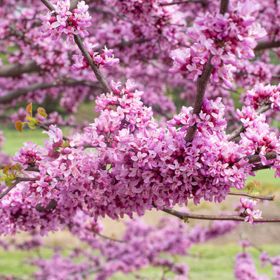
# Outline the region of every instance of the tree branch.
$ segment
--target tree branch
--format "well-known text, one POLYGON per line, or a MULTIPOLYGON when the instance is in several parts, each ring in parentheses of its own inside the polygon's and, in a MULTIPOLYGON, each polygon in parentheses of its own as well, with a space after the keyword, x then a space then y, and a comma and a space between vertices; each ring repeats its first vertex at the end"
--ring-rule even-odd
POLYGON ((221 0, 220 5, 220 12, 221 14, 225 14, 227 12, 229 4, 229 0, 221 0))
POLYGON ((55 11, 55 7, 47 0, 41 0, 42 3, 51 11, 55 11))
POLYGON ((273 201, 275 197, 273 195, 269 196, 263 196, 253 195, 245 193, 229 192, 229 195, 236 196, 240 196, 247 197, 255 199, 264 200, 273 201))
POLYGON ((255 48, 254 50, 256 51, 260 51, 268 49, 276 48, 280 47, 280 41, 265 41, 258 43, 258 44, 255 48))
MULTIPOLYGON (((256 163, 261 161, 261 159, 260 155, 252 155, 248 157, 249 163, 256 163)), ((270 152, 265 155, 265 156, 267 160, 272 160, 277 158, 277 154, 274 152, 270 152)))
MULTIPOLYGON (((47 131, 47 133, 50 129, 48 125, 41 123, 39 123, 38 126, 39 127, 45 131, 47 131)), ((69 141, 69 138, 68 138, 64 136, 62 137, 64 141, 69 141)))
POLYGON ((24 178, 18 177, 15 181, 12 186, 8 187, 7 188, 5 191, 0 194, 0 200, 6 196, 10 191, 16 187, 18 183, 22 182, 26 182, 35 181, 39 179, 37 178, 24 178))
MULTIPOLYGON (((261 156, 257 154, 253 155, 251 155, 244 158, 240 158, 235 162, 239 162, 242 159, 249 160, 247 161, 251 164, 253 164, 261 162, 261 156)), ((272 167, 272 165, 266 165, 258 164, 252 168, 252 171, 256 171, 264 169, 267 169, 272 167)), ((277 158, 277 154, 274 152, 269 152, 265 155, 264 155, 267 160, 273 160, 277 158)))
MULTIPOLYGON (((198 78, 197 83, 197 89, 195 103, 193 113, 194 114, 198 116, 201 110, 203 104, 203 100, 205 93, 207 84, 209 80, 213 67, 211 63, 212 56, 210 56, 204 68, 202 75, 198 78)), ((185 137, 185 141, 190 143, 193 139, 197 129, 197 128, 196 124, 187 130, 187 133, 185 137)))
POLYGON ((273 166, 269 165, 264 165, 261 164, 257 165, 251 169, 254 171, 257 171, 267 169, 269 169, 273 166))
POLYGON ((17 77, 25 73, 39 72, 40 68, 35 62, 30 62, 24 65, 17 64, 13 65, 5 65, 0 68, 0 77, 17 77))
MULTIPOLYGON (((213 67, 211 63, 212 57, 212 55, 210 55, 202 73, 202 75, 198 78, 197 83, 197 87, 196 98, 193 113, 194 114, 198 116, 201 111, 203 103, 203 99, 205 94, 206 89, 213 67)), ((197 125, 191 126, 193 127, 188 128, 187 133, 185 137, 185 140, 187 143, 192 141, 195 135, 197 129, 197 125)), ((228 8, 229 2, 229 0, 221 0, 220 5, 220 13, 222 14, 226 13, 228 8)))
POLYGON ((116 239, 115 238, 104 235, 98 232, 95 232, 96 235, 104 239, 111 241, 120 243, 124 243, 125 241, 124 240, 116 239))
POLYGON ((71 0, 70 3, 70 10, 72 10, 76 8, 79 1, 80 0, 71 0))
POLYGON ((85 47, 80 36, 78 35, 74 35, 74 38, 75 42, 82 53, 83 55, 86 59, 94 73, 97 79, 101 84, 103 88, 106 92, 111 92, 111 89, 105 78, 98 67, 94 62, 85 47))
POLYGON ((123 40, 119 43, 115 44, 111 46, 109 46, 109 49, 113 49, 117 48, 121 49, 123 48, 130 47, 137 44, 141 44, 152 41, 152 39, 148 38, 139 38, 141 39, 137 39, 129 41, 125 41, 123 40))
POLYGON ((38 90, 40 90, 64 86, 62 87, 82 86, 80 85, 94 88, 98 88, 98 85, 89 81, 83 80, 74 80, 70 79, 62 82, 44 83, 40 83, 29 86, 30 87, 20 88, 10 92, 3 96, 0 96, 0 104, 6 104, 12 101, 13 100, 31 92, 38 90))
POLYGON ((184 1, 174 1, 170 3, 161 3, 160 6, 165 6, 178 5, 183 4, 196 3, 200 4, 205 7, 208 4, 206 0, 186 0, 184 1))
MULTIPOLYGON (((245 222, 245 217, 244 217, 237 215, 216 215, 196 214, 191 213, 176 211, 178 210, 168 209, 163 209, 162 211, 166 213, 174 216, 184 221, 186 221, 189 219, 207 220, 232 221, 241 222, 245 222)), ((280 223, 280 218, 262 218, 254 220, 254 223, 280 223)))

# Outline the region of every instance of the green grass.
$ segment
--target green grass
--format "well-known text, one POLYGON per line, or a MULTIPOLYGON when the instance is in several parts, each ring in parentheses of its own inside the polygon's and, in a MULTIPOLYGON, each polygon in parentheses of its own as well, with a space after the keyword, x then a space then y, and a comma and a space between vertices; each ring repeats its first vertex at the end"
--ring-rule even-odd
POLYGON ((3 149, 3 151, 9 154, 10 155, 14 155, 22 145, 23 143, 28 142, 32 142, 37 144, 42 145, 47 137, 46 133, 45 135, 40 129, 32 131, 26 128, 23 132, 19 132, 14 129, 10 129, 4 128, 3 131, 5 137, 5 141, 3 149))
MULTIPOLYGON (((187 264, 189 268, 190 278, 192 280, 216 280, 220 279, 227 280, 234 280, 233 274, 234 268, 234 262, 236 254, 240 253, 240 249, 238 246, 229 244, 225 245, 211 245, 208 244, 204 245, 196 245, 191 249, 190 253, 196 256, 190 257, 181 257, 176 259, 176 262, 182 264, 187 264)), ((32 273, 34 273, 34 267, 30 266, 27 261, 37 257, 36 252, 28 252, 14 251, 8 252, 0 251, 0 271, 2 275, 27 276, 31 278, 32 273)), ((158 268, 144 268, 136 274, 154 280, 161 279, 162 274, 162 270, 158 268)), ((255 261, 259 273, 268 275, 268 276, 272 277, 272 271, 270 266, 262 267, 258 258, 258 252, 254 249, 249 250, 255 261)), ((280 251, 280 245, 267 245, 262 248, 271 255, 277 255, 280 251)), ((127 275, 117 274, 112 277, 112 280, 131 280, 135 279, 135 275, 127 275)), ((42 255, 47 258, 50 257, 50 250, 43 250, 42 255)), ((173 279, 172 274, 168 274, 168 279, 173 279)))
MULTIPOLYGON (((235 244, 233 245, 220 246, 210 245, 203 245, 195 246, 192 250, 192 254, 199 254, 202 258, 187 258, 186 261, 190 267, 190 272, 191 279, 198 280, 208 279, 209 280, 215 279, 232 280, 234 279, 233 275, 234 263, 236 255, 240 252, 240 248, 235 244)), ((260 253, 254 249, 249 251, 253 256, 256 264, 258 268, 259 273, 264 273, 272 276, 270 267, 261 267, 258 257, 260 253)), ((264 246, 263 249, 267 252, 272 255, 278 255, 280 251, 280 246, 271 246, 264 246)))
POLYGON ((274 171, 272 170, 262 170, 257 172, 255 177, 252 177, 248 180, 251 181, 258 181, 263 183, 261 184, 270 185, 270 184, 280 186, 280 180, 274 176, 274 171))
POLYGON ((30 253, 28 253, 20 251, 10 251, 8 252, 4 251, 0 251, 0 271, 1 275, 6 275, 23 276, 30 275, 34 270, 34 268, 27 264, 26 261, 31 258, 30 257, 30 253))
MULTIPOLYGON (((184 257, 178 258, 178 263, 187 264, 189 268, 190 280, 234 280, 234 264, 236 255, 241 252, 239 247, 235 245, 228 244, 224 246, 220 245, 216 246, 207 244, 205 245, 196 245, 191 249, 190 253, 194 255, 198 255, 201 257, 184 257)), ((249 250, 253 257, 257 266, 258 272, 261 274, 265 274, 272 277, 272 272, 271 267, 267 266, 266 267, 262 267, 258 258, 259 254, 255 249, 251 249, 253 250, 249 250)), ((138 274, 148 277, 150 279, 161 279, 162 271, 161 269, 148 268, 143 270, 138 274)), ((278 255, 280 251, 280 245, 275 246, 273 245, 269 245, 262 248, 271 255, 278 255)), ((113 280, 136 279, 132 276, 130 277, 119 274, 112 278, 113 280)))
MULTIPOLYGON (((29 251, 31 252, 24 251, 14 250, 12 251, 0 251, 0 275, 11 275, 19 277, 20 276, 27 276, 31 275, 36 271, 35 267, 30 264, 29 262, 33 259, 38 258, 37 252, 35 251, 29 251)), ((41 256, 45 258, 49 258, 52 254, 51 250, 47 249, 45 249, 40 252, 41 256)), ((2 279, 1 276, 0 279, 2 279)))

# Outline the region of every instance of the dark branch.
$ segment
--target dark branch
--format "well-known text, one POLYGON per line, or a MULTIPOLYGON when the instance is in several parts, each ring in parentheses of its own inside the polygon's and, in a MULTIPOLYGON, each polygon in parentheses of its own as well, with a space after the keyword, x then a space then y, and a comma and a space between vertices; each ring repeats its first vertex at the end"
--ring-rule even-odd
POLYGON ((109 45, 109 49, 113 49, 118 48, 120 49, 133 46, 134 45, 146 43, 152 41, 152 39, 146 38, 139 38, 141 39, 137 39, 129 41, 123 41, 114 45, 110 46, 109 45))
POLYGON ((253 171, 257 171, 267 169, 269 169, 273 166, 271 165, 265 165, 259 164, 252 168, 253 171))
MULTIPOLYGON (((202 73, 202 75, 198 78, 197 83, 197 89, 195 103, 193 113, 194 114, 198 116, 201 111, 203 103, 203 101, 206 89, 213 67, 211 63, 212 57, 212 55, 210 55, 202 73)), ((187 143, 192 141, 195 135, 197 128, 196 124, 188 129, 187 133, 185 137, 185 140, 187 143)), ((229 0, 221 0, 220 5, 220 13, 222 14, 226 13, 228 8, 229 2, 229 0)))
POLYGON ((229 0, 221 0, 220 5, 220 12, 221 14, 225 14, 227 12, 229 4, 229 0))
MULTIPOLYGON (((261 161, 261 159, 260 155, 252 155, 248 157, 249 163, 256 163, 261 161)), ((265 155, 265 156, 267 160, 272 160, 277 158, 277 154, 274 152, 270 152, 265 155)))
POLYGON ((0 77, 17 77, 25 73, 39 72, 40 68, 35 62, 30 62, 24 65, 17 64, 15 65, 6 65, 1 67, 0 70, 0 77))
POLYGON ((276 48, 280 47, 280 41, 266 41, 258 43, 258 45, 256 46, 254 50, 256 51, 260 51, 268 49, 276 48))
MULTIPOLYGON (((202 75, 198 78, 197 83, 197 89, 195 103, 194 107, 193 114, 198 115, 199 115, 200 112, 203 104, 203 100, 205 93, 207 84, 209 80, 213 67, 211 63, 212 56, 210 56, 204 68, 202 75)), ((186 142, 191 142, 193 139, 197 129, 196 124, 188 129, 185 139, 186 142)))
POLYGON ((55 11, 55 9, 53 5, 47 0, 41 0, 44 5, 51 11, 55 11))
POLYGON ((111 89, 105 78, 98 67, 94 62, 85 47, 80 36, 79 35, 75 35, 74 38, 75 42, 79 48, 83 55, 86 59, 94 73, 97 79, 101 84, 103 88, 106 92, 111 92, 111 89))
POLYGON ((62 87, 82 86, 80 85, 94 88, 98 88, 98 84, 94 83, 84 80, 74 80, 70 79, 62 82, 44 83, 40 83, 29 86, 30 87, 20 88, 10 92, 3 96, 0 96, 0 104, 6 104, 10 102, 15 99, 34 91, 58 87, 64 86, 62 87))
MULTIPOLYGON (((38 126, 39 127, 45 131, 49 131, 49 125, 43 124, 44 123, 39 123, 38 126)), ((63 137, 64 142, 65 141, 69 141, 69 138, 68 138, 64 136, 63 137)))
POLYGON ((205 7, 208 4, 206 0, 186 0, 184 1, 175 1, 168 3, 161 3, 160 6, 166 6, 177 5, 186 4, 195 3, 200 4, 205 7))
POLYGON ((23 182, 29 182, 38 180, 38 178, 22 178, 20 177, 16 179, 12 186, 7 187, 5 191, 0 194, 0 200, 6 196, 10 191, 16 187, 18 183, 23 182))

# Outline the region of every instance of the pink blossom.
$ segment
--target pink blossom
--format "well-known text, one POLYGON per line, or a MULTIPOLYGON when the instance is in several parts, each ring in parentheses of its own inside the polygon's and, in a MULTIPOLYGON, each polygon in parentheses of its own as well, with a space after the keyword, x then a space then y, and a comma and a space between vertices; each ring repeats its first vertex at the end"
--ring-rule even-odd
POLYGON ((48 35, 51 35, 53 37, 59 37, 64 34, 72 36, 76 34, 79 34, 83 36, 89 35, 86 30, 91 24, 91 18, 88 12, 88 5, 86 5, 85 1, 81 1, 77 3, 77 8, 70 10, 70 0, 60 0, 54 5, 55 11, 49 13, 46 18, 46 30, 49 30, 48 35))
POLYGON ((252 224, 255 222, 253 221, 260 219, 262 216, 262 211, 258 210, 259 209, 254 209, 256 205, 256 201, 246 198, 241 198, 240 201, 240 210, 242 215, 245 215, 245 221, 252 224))
POLYGON ((210 58, 213 66, 212 77, 213 82, 217 83, 221 80, 226 86, 231 87, 232 74, 240 68, 243 60, 251 59, 255 56, 253 50, 256 45, 256 40, 265 36, 265 31, 259 24, 255 22, 252 14, 252 10, 243 8, 249 5, 249 1, 245 1, 245 3, 239 4, 236 9, 224 15, 207 13, 201 17, 197 17, 192 28, 188 28, 188 34, 193 43, 189 48, 182 49, 178 49, 172 52, 171 56, 174 61, 173 71, 185 73, 190 79, 195 80, 200 76, 206 63, 210 58), (243 14, 239 12, 241 9, 243 14))

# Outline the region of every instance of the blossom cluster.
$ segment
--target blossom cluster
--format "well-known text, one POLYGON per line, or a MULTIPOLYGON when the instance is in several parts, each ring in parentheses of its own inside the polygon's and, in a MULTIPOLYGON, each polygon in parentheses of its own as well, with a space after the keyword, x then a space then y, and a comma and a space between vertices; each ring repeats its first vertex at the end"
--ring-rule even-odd
POLYGON ((262 266, 271 265, 273 269, 273 273, 274 275, 273 279, 279 280, 280 278, 280 256, 271 256, 261 248, 252 243, 248 240, 242 240, 241 243, 243 253, 241 253, 236 256, 235 269, 235 280, 250 280, 248 279, 264 280, 272 279, 270 277, 263 275, 259 275, 255 266, 254 261, 251 255, 248 251, 250 249, 259 251, 259 259, 261 262, 262 266))
POLYGON ((88 5, 83 1, 78 2, 77 7, 71 10, 70 8, 71 4, 70 0, 58 0, 56 4, 54 5, 55 11, 49 12, 45 20, 46 26, 46 30, 50 31, 44 35, 49 36, 54 38, 58 38, 62 35, 66 35, 68 39, 73 37, 72 36, 78 34, 82 36, 88 35, 87 30, 86 30, 91 24, 91 18, 88 12, 88 5))
POLYGON ((263 265, 271 264, 272 265, 275 279, 278 280, 280 279, 280 256, 276 256, 272 257, 270 256, 265 252, 264 252, 260 255, 260 259, 263 265))
MULTIPOLYGON (((35 223, 44 233, 65 226, 65 217, 74 215, 80 209, 96 219, 101 216, 107 216, 116 219, 125 215, 144 214, 146 210, 154 208, 161 209, 179 204, 184 204, 191 200, 198 204, 201 200, 221 202, 228 194, 231 187, 240 189, 244 187, 247 176, 252 174, 254 168, 261 164, 270 164, 278 171, 276 159, 266 159, 266 153, 279 151, 278 136, 270 129, 263 116, 249 120, 255 125, 249 125, 241 135, 240 143, 229 140, 226 131, 226 123, 220 98, 214 101, 205 100, 199 116, 193 115, 191 107, 185 107, 164 126, 154 119, 151 108, 146 107, 141 100, 141 94, 130 82, 125 85, 112 84, 113 93, 103 94, 96 99, 96 109, 100 114, 91 125, 85 127, 84 131, 66 139, 60 129, 53 125, 49 126, 47 133, 49 138, 43 148, 28 143, 22 148, 14 159, 15 163, 20 164, 23 170, 31 169, 28 174, 35 179, 28 182, 22 182, 1 201, 1 210, 4 217, 1 233, 6 233, 22 230, 29 231, 35 223), (186 145, 185 138, 186 130, 195 124, 197 128, 196 136, 190 146, 186 145), (255 162, 250 161, 250 155, 261 157, 255 162)), ((245 213, 246 221, 251 222, 260 217, 260 212, 254 209, 251 201, 243 200, 241 217, 245 213)))
POLYGON ((277 75, 278 71, 278 66, 276 65, 269 64, 267 63, 267 59, 263 59, 264 61, 260 60, 250 61, 243 61, 242 66, 243 67, 239 68, 239 71, 234 74, 234 79, 237 85, 245 89, 250 89, 256 85, 261 83, 262 84, 269 84, 273 79, 273 75, 277 75))
POLYGON ((225 221, 221 222, 217 221, 212 223, 209 227, 210 228, 205 228, 201 226, 197 225, 191 230, 189 235, 191 242, 198 243, 202 243, 212 239, 216 237, 216 236, 225 235, 228 233, 232 232, 239 224, 237 222, 229 221, 225 221))
POLYGON ((171 55, 174 62, 173 70, 186 73, 190 79, 196 80, 202 73, 207 61, 210 60, 213 66, 212 77, 212 81, 216 83, 221 81, 227 86, 231 86, 232 75, 236 70, 240 68, 242 64, 242 60, 247 60, 254 57, 254 49, 257 39, 264 37, 265 31, 259 24, 255 22, 254 16, 252 15, 256 7, 252 8, 248 1, 246 1, 224 15, 218 13, 214 14, 206 13, 205 15, 196 18, 193 27, 188 29, 188 34, 190 38, 194 43, 188 48, 181 48, 173 51, 171 55))
POLYGON ((259 110, 262 106, 269 105, 273 110, 278 111, 280 110, 280 87, 278 84, 277 86, 269 85, 258 84, 252 89, 246 92, 244 99, 244 105, 250 107, 251 107, 255 110, 259 110))
MULTIPOLYGON (((105 47, 104 48, 101 52, 92 51, 94 50, 94 46, 91 44, 86 44, 87 48, 92 59, 95 64, 100 67, 101 66, 109 67, 119 63, 119 59, 114 56, 113 50, 112 50, 105 47)), ((73 69, 77 70, 81 70, 86 69, 89 67, 89 63, 83 55, 79 53, 79 54, 73 56, 73 58, 75 62, 73 65, 73 69)))
POLYGON ((268 280, 269 278, 265 276, 259 275, 258 274, 255 265, 251 256, 247 253, 241 253, 237 255, 235 263, 235 273, 234 271, 235 279, 238 280, 268 280))
POLYGON ((241 215, 244 215, 245 217, 245 221, 251 223, 251 224, 255 222, 254 221, 261 218, 262 213, 259 209, 255 209, 256 204, 257 202, 251 199, 245 198, 241 198, 240 201, 240 205, 239 209, 241 213, 241 215))
POLYGON ((86 264, 73 263, 73 259, 72 256, 68 258, 63 256, 57 252, 53 255, 51 259, 47 260, 42 259, 34 260, 31 264, 37 267, 40 270, 34 276, 35 280, 54 279, 60 280, 67 279, 73 279, 78 280, 83 279, 83 276, 87 275, 89 270, 89 266, 86 264))
POLYGON ((158 38, 163 39, 160 35, 166 36, 170 36, 170 39, 177 40, 179 39, 179 34, 177 35, 178 37, 174 36, 175 32, 181 30, 176 27, 183 23, 184 18, 181 12, 175 7, 164 7, 159 0, 132 0, 134 1, 124 0, 120 1, 114 0, 113 1, 109 0, 107 5, 113 5, 117 8, 119 13, 126 16, 130 20, 132 21, 131 31, 136 37, 141 38, 158 38))
MULTIPOLYGON (((115 80, 133 79, 140 86, 145 104, 151 106, 156 114, 165 117, 175 112, 175 105, 169 93, 177 90, 183 93, 181 102, 192 104, 194 96, 194 84, 179 75, 175 75, 169 71, 171 62, 169 56, 171 50, 192 46, 192 37, 188 35, 188 30, 192 33, 190 28, 195 20, 205 14, 217 15, 219 1, 215 0, 207 4, 191 2, 186 5, 163 5, 162 1, 119 1, 107 0, 109 1, 87 2, 88 10, 92 15, 90 32, 85 37, 85 42, 90 42, 100 50, 108 45, 109 65, 116 60, 109 54, 112 49, 121 63, 112 69, 106 69, 106 73, 115 80)), ((60 105, 67 114, 71 114, 76 111, 78 106, 82 101, 93 98, 101 92, 99 88, 94 89, 88 85, 92 78, 91 69, 88 67, 82 71, 73 71, 73 58, 77 53, 77 48, 63 39, 54 41, 50 36, 43 35, 63 30, 67 16, 61 15, 63 25, 52 29, 49 21, 51 17, 56 18, 55 14, 51 13, 46 17, 47 9, 39 2, 13 1, 5 1, 0 11, 1 19, 0 35, 3 40, 1 52, 5 53, 8 46, 17 45, 16 51, 8 52, 3 61, 7 61, 18 70, 17 64, 22 65, 22 74, 15 75, 10 72, 0 78, 0 96, 7 96, 12 92, 25 89, 29 90, 27 94, 17 95, 8 102, 0 105, 0 114, 7 112, 5 108, 15 106, 17 102, 32 102, 42 104, 46 99, 59 100, 60 105), (73 87, 62 81, 65 77, 82 81, 73 87), (21 6, 17 11, 13 12, 15 5, 21 6), (52 85, 51 88, 44 89, 45 85, 52 85), (37 87, 42 84, 43 89, 37 87)), ((242 60, 235 60, 238 65, 238 71, 234 73, 234 78, 239 87, 250 87, 255 84, 261 82, 265 84, 278 81, 279 66, 272 64, 268 51, 261 51, 254 61, 242 60)), ((278 36, 277 12, 279 8, 273 0, 265 1, 256 1, 259 5, 243 5, 247 2, 231 1, 227 17, 232 14, 245 19, 250 25, 249 29, 255 34, 250 19, 254 18, 255 23, 261 23, 268 31, 268 37, 263 40, 274 40, 272 35, 278 36), (251 13, 247 8, 260 6, 262 8, 251 13)), ((222 95, 226 109, 231 112, 225 116, 231 121, 237 117, 232 109, 232 98, 231 93, 219 86, 207 90, 207 96, 212 99, 222 95)), ((53 7, 64 7, 60 9, 75 17, 77 8, 73 10, 67 1, 51 0, 53 7)), ((77 62, 78 68, 88 65, 80 56, 77 62)), ((96 63, 104 63, 101 50, 96 63)), ((73 38, 69 32, 63 33, 68 38, 73 38)), ((221 48, 220 44, 213 44, 213 48, 221 48)), ((5 70, 5 62, 0 69, 5 70)), ((84 6, 79 13, 83 14, 84 6)), ((78 33, 83 35, 82 28, 78 33)))
MULTIPOLYGON (((272 0, 269 0, 265 2, 261 2, 259 3, 263 4, 262 10, 259 14, 258 16, 258 20, 262 22, 263 25, 267 31, 267 39, 278 41, 280 37, 280 31, 279 26, 276 25, 272 23, 272 22, 276 21, 280 14, 280 9, 278 3, 272 0)), ((279 56, 279 51, 278 54, 279 56)))
MULTIPOLYGON (((40 104, 54 104, 47 121, 45 114, 33 117, 32 113, 20 110, 12 116, 19 131, 25 123, 33 130, 39 126, 45 129, 48 139, 42 147, 27 142, 11 160, 0 155, 1 196, 0 205, 0 235, 24 231, 36 233, 34 238, 16 246, 24 250, 41 247, 37 235, 60 229, 67 229, 87 245, 90 251, 77 248, 67 257, 57 250, 51 259, 33 261, 38 268, 36 279, 62 279, 88 277, 94 271, 99 280, 108 279, 117 272, 130 273, 146 266, 161 267, 177 275, 179 279, 188 279, 188 266, 174 262, 164 255, 187 255, 192 244, 206 241, 231 231, 237 226, 233 222, 214 223, 208 228, 198 227, 189 229, 178 221, 162 220, 158 226, 149 226, 137 221, 131 221, 127 226, 123 239, 115 242, 111 240, 100 241, 101 227, 97 221, 106 216, 116 219, 125 216, 143 215, 149 209, 165 210, 176 205, 185 206, 191 201, 198 205, 201 201, 220 202, 226 198, 231 188, 242 189, 248 176, 254 175, 257 169, 272 168, 280 178, 280 146, 279 131, 269 125, 279 112, 279 85, 272 85, 279 81, 279 65, 271 64, 280 51, 267 49, 270 44, 277 46, 279 38, 279 5, 273 0, 261 1, 231 0, 225 13, 218 12, 220 1, 186 1, 183 5, 167 0, 119 0, 85 1, 53 0, 46 6, 55 8, 48 13, 41 1, 3 0, 0 9, 0 57, 0 116, 2 120, 17 103, 34 102, 40 104), (131 79, 134 83, 111 83, 112 91, 104 95, 98 82, 100 75, 94 79, 88 62, 78 51, 82 48, 72 44, 78 36, 95 64, 109 80, 124 81, 131 79), (86 125, 76 125, 71 117, 80 103, 94 98, 97 117, 86 125), (187 105, 193 103, 196 93, 205 86, 206 96, 199 111, 187 105), (56 124, 72 124, 78 130, 66 137, 56 124), (210 63, 210 85, 200 84, 199 77, 210 63), (237 111, 232 96, 240 92, 246 92, 241 98, 243 106, 237 111), (186 142, 186 135, 191 128, 195 130, 193 142, 186 142), (65 122, 57 111, 63 114, 70 114, 70 120, 65 122), (272 41, 257 42, 261 38, 272 41), (99 257, 91 251, 100 252, 99 257), (174 75, 177 71, 184 75, 174 75), (272 112, 264 113, 271 108, 272 112)), ((235 275, 237 279, 265 279, 258 275, 250 255, 244 252, 236 258, 235 275)), ((236 215, 250 224, 261 217, 261 212, 255 209, 255 201, 243 199, 236 215)), ((272 263, 275 275, 279 275, 279 259, 262 256, 264 261, 272 263)), ((5 242, 0 242, 0 246, 7 248, 5 242)))
POLYGON ((4 136, 2 131, 0 131, 0 147, 1 149, 4 143, 4 136))
POLYGON ((261 84, 255 86, 253 89, 246 92, 244 98, 245 105, 241 108, 243 109, 237 111, 237 115, 244 128, 240 134, 240 145, 244 145, 246 147, 248 154, 257 155, 260 157, 262 165, 274 165, 277 174, 279 169, 277 162, 279 161, 267 158, 267 154, 274 152, 277 156, 280 150, 279 141, 279 135, 276 130, 269 125, 267 117, 264 113, 271 108, 275 111, 278 112, 279 95, 280 91, 278 86, 269 86, 271 85, 264 86, 261 84))

